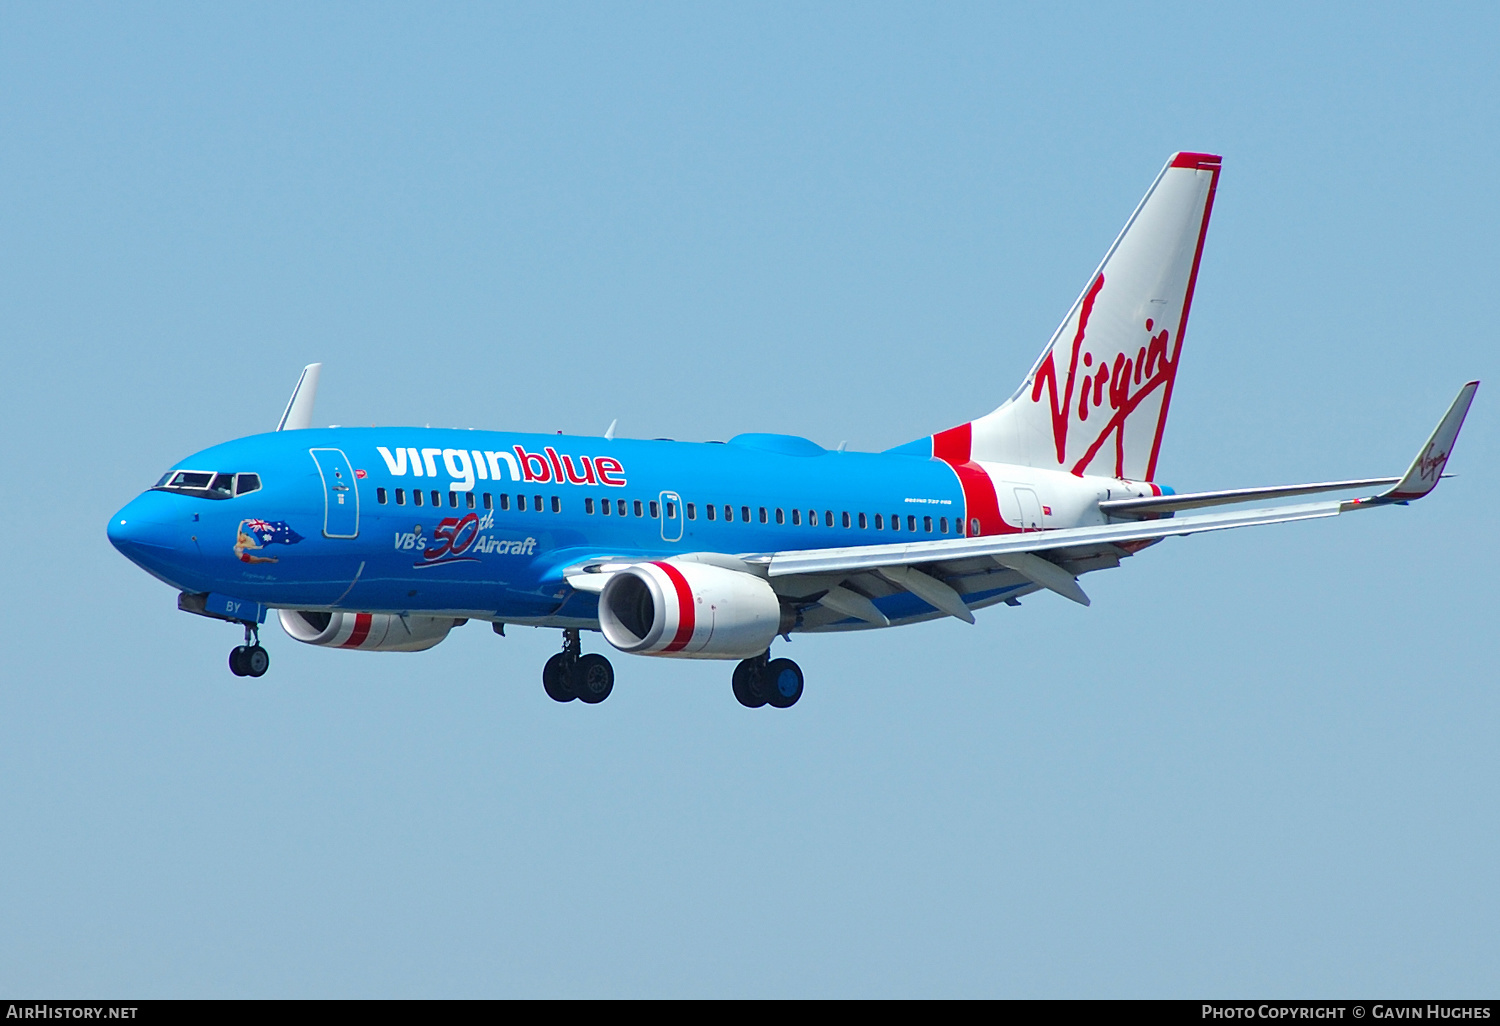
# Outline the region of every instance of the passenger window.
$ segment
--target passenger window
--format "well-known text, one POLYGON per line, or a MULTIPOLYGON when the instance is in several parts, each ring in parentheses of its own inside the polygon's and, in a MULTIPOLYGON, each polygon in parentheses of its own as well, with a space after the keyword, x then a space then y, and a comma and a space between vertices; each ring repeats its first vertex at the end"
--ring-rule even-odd
POLYGON ((808 526, 817 526, 818 522, 818 513, 814 510, 808 510, 808 526))
POLYGON ((655 500, 651 500, 649 503, 649 511, 651 519, 657 519, 659 516, 659 503, 655 500))
POLYGON ((708 504, 705 508, 706 518, 710 521, 716 520, 717 507, 713 504, 708 504))
POLYGON ((751 519, 750 507, 746 506, 741 506, 741 518, 743 522, 749 523, 751 519))
POLYGON ((867 515, 862 512, 858 514, 858 525, 860 529, 867 529, 868 527, 867 515))
POLYGON ((901 529, 901 522, 899 514, 893 514, 890 519, 891 530, 898 531, 901 529))
POLYGON ((431 503, 433 507, 439 507, 442 505, 440 493, 438 490, 432 490, 430 494, 431 498, 431 503))
POLYGON ((931 516, 925 516, 923 519, 923 531, 930 534, 933 530, 933 522, 931 516))
POLYGON ((378 487, 376 491, 377 501, 380 504, 387 504, 387 490, 383 487, 378 487))
POLYGON ((940 533, 945 534, 949 533, 949 527, 948 518, 942 517, 939 522, 940 533))
POLYGON ((775 508, 775 523, 782 526, 785 522, 784 511, 780 508, 775 508))
POLYGON ((516 497, 516 509, 519 511, 524 511, 527 509, 526 498, 524 494, 518 494, 516 497))
POLYGON ((510 507, 509 494, 507 493, 501 493, 499 497, 499 508, 503 511, 508 511, 510 507))
POLYGON ((620 499, 621 500, 616 500, 617 514, 622 517, 627 515, 627 505, 626 500, 620 499))
POLYGON ((539 495, 533 495, 533 509, 538 512, 543 511, 543 497, 539 495))
POLYGON ((841 526, 846 529, 851 526, 851 515, 846 511, 841 514, 841 526))
POLYGON ((907 531, 916 532, 916 519, 914 515, 907 515, 907 531))
POLYGON ((493 507, 493 499, 491 493, 483 493, 483 508, 490 511, 493 507))
POLYGON ((551 497, 551 505, 553 513, 560 513, 562 508, 560 496, 555 495, 551 497))
POLYGON ((414 505, 419 507, 423 505, 423 492, 418 489, 414 489, 412 494, 414 505))
POLYGON ((399 488, 395 490, 395 503, 398 505, 405 505, 405 494, 404 489, 399 488))
POLYGON ((694 520, 696 517, 695 503, 686 503, 686 516, 688 520, 694 520))
POLYGON ((830 528, 833 527, 834 521, 833 511, 825 511, 824 518, 824 522, 825 526, 830 528))
POLYGON ((639 500, 633 500, 633 515, 639 518, 643 516, 643 503, 639 500))
POLYGON ((676 508, 674 503, 669 500, 666 504, 666 516, 670 519, 676 517, 676 508))
POLYGON ((978 537, 981 533, 979 518, 971 518, 969 522, 969 532, 971 536, 978 537))
POLYGON ((473 492, 466 492, 465 495, 466 508, 473 509, 476 507, 476 500, 473 492))
POLYGON ((261 489, 261 483, 258 474, 250 473, 242 473, 237 475, 236 480, 236 494, 240 495, 249 493, 261 489))
POLYGON ((585 513, 591 515, 595 513, 595 503, 593 497, 585 497, 584 504, 585 513))
POLYGON ((612 515, 612 505, 611 501, 607 499, 603 499, 600 504, 602 515, 608 516, 612 515))
POLYGON ((724 520, 731 523, 734 519, 734 514, 733 507, 726 504, 724 507, 724 520))
POLYGON ((458 504, 457 491, 449 491, 448 496, 449 506, 453 508, 457 508, 458 504))
POLYGON ((768 512, 766 507, 759 507, 759 522, 763 524, 768 523, 768 512))
POLYGON ((800 526, 801 521, 800 510, 794 508, 791 512, 791 521, 794 526, 800 526))
POLYGON ((883 530, 883 520, 882 515, 877 513, 874 517, 875 530, 883 530))

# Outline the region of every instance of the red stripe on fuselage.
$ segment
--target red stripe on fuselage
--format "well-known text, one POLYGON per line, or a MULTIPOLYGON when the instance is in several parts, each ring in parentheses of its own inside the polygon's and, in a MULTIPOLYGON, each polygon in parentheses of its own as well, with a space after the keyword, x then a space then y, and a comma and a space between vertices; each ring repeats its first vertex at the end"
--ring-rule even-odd
POLYGON ((672 641, 663 651, 668 652, 676 652, 684 648, 691 639, 694 631, 695 621, 692 591, 683 574, 676 567, 664 562, 654 562, 669 578, 674 586, 679 608, 679 623, 677 631, 672 641))
POLYGON ((970 520, 979 519, 980 535, 1015 533, 1018 529, 1006 523, 1001 516, 993 480, 979 464, 971 460, 972 436, 972 423, 966 423, 932 436, 934 457, 946 463, 954 470, 964 494, 965 512, 963 523, 963 534, 970 535, 970 520))
POLYGON ((348 640, 338 647, 357 648, 367 639, 372 622, 372 615, 367 613, 356 613, 354 628, 348 640))

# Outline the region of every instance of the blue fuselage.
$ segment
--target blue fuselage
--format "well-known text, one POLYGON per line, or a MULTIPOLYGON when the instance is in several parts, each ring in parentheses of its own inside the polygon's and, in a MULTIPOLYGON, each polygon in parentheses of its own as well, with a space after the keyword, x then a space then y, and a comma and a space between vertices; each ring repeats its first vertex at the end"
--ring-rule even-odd
POLYGON ((596 596, 567 587, 562 569, 598 557, 662 557, 689 552, 754 553, 960 537, 965 523, 964 490, 950 465, 924 455, 833 452, 792 436, 749 435, 721 444, 413 428, 338 428, 268 433, 227 442, 183 459, 173 471, 202 473, 176 480, 201 483, 209 473, 225 483, 214 489, 174 486, 172 473, 115 514, 108 529, 112 542, 133 561, 183 592, 221 594, 271 607, 382 612, 429 612, 533 623, 591 623, 597 620, 596 596))

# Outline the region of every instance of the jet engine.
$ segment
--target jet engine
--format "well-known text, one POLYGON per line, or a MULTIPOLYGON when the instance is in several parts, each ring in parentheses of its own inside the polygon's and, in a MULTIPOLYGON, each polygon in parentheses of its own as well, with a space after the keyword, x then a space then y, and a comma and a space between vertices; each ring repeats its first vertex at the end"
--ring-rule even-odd
POLYGON ((282 609, 278 611, 282 627, 293 639, 312 645, 369 651, 423 651, 438 644, 458 622, 454 618, 380 613, 330 612, 282 609))
POLYGON ((783 629, 781 603, 769 584, 754 574, 713 565, 688 562, 662 561, 635 564, 614 572, 600 593, 599 618, 604 638, 618 650, 635 654, 718 659, 745 659, 764 653, 775 636, 783 629))

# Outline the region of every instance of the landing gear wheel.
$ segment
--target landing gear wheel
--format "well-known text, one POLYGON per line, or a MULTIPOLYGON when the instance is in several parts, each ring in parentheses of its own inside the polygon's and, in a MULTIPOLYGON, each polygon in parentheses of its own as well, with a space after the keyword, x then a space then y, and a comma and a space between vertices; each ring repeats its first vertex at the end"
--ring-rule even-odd
POLYGON ((269 654, 265 649, 257 644, 246 649, 242 658, 242 662, 246 675, 257 678, 261 677, 267 672, 269 665, 269 654))
POLYGON ((245 655, 249 646, 242 646, 234 647, 229 656, 229 667, 234 675, 242 677, 248 674, 245 664, 245 655))
POLYGON ((570 671, 570 660, 566 653, 561 652, 552 656, 545 665, 542 676, 545 691, 549 697, 558 702, 568 702, 577 697, 570 671))
POLYGON ((588 704, 597 704, 605 700, 611 693, 614 682, 614 674, 612 666, 608 659, 602 655, 592 653, 579 657, 574 668, 573 677, 574 690, 580 700, 588 704))
POLYGON ((776 708, 787 708, 795 704, 800 698, 803 692, 804 678, 799 666, 793 660, 781 658, 770 661, 764 675, 766 698, 767 703, 776 708))
POLYGON ((735 668, 732 680, 733 692, 737 700, 746 708, 759 708, 767 703, 767 690, 764 684, 764 656, 741 661, 735 668))

